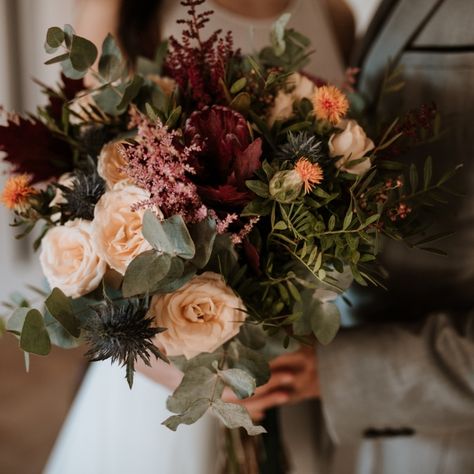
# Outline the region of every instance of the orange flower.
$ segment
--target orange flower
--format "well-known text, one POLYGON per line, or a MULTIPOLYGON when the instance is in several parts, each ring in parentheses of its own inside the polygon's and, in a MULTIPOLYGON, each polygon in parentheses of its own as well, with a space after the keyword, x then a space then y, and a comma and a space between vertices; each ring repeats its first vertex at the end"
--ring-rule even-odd
POLYGON ((323 86, 316 89, 312 99, 314 111, 318 119, 326 120, 335 126, 345 115, 349 108, 349 103, 344 93, 334 86, 323 86))
POLYGON ((323 172, 319 164, 314 164, 310 162, 307 158, 300 158, 295 166, 295 171, 297 172, 304 184, 305 195, 312 190, 313 186, 321 183, 323 179, 323 172))
POLYGON ((9 178, 6 183, 5 187, 1 196, 1 200, 6 207, 18 212, 26 211, 28 209, 30 197, 36 194, 38 192, 30 185, 32 178, 29 174, 20 174, 9 178))

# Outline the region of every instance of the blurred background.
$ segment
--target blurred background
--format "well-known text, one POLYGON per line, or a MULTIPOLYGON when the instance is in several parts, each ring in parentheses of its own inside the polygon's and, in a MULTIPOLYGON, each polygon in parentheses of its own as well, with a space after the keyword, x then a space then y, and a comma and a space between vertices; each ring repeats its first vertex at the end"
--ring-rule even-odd
MULTIPOLYGON (((23 357, 14 337, 5 335, 0 342, 0 474, 32 474, 41 472, 85 370, 85 363, 80 350, 56 350, 46 359, 32 356, 30 374, 25 372, 23 357)), ((81 0, 0 0, 0 104, 5 110, 23 113, 34 110, 43 101, 38 86, 31 80, 35 78, 51 86, 58 80, 58 68, 43 65, 47 57, 42 48, 47 27, 55 25, 72 24, 81 8, 81 0)), ((12 216, 0 205, 0 302, 8 299, 11 294, 22 290, 26 284, 42 285, 37 259, 27 239, 16 241, 9 225, 12 216)), ((354 12, 358 37, 362 37, 380 0, 347 0, 354 12)), ((86 0, 106 3, 110 0, 86 0)), ((2 188, 4 179, 3 172, 0 178, 2 188)))

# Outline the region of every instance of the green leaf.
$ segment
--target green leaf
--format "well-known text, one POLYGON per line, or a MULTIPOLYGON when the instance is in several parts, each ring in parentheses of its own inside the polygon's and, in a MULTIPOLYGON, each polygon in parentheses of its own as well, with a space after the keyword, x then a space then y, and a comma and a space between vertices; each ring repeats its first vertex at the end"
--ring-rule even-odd
POLYGON ((72 38, 72 42, 70 52, 70 59, 71 63, 75 70, 83 72, 90 68, 94 63, 97 58, 98 54, 96 46, 90 41, 82 37, 73 34, 72 38))
POLYGON ((123 95, 117 107, 118 110, 123 111, 127 109, 130 103, 138 94, 144 82, 143 77, 139 75, 135 75, 130 83, 126 87, 124 91, 123 95))
POLYGON ((236 94, 241 91, 245 87, 247 83, 247 80, 244 76, 233 83, 230 89, 230 91, 232 94, 236 94))
POLYGON ((196 251, 195 246, 192 238, 183 219, 180 215, 174 215, 167 219, 160 221, 154 213, 148 210, 144 213, 142 233, 145 238, 158 252, 162 252, 171 256, 178 256, 188 260, 194 258, 196 251))
POLYGON ((154 250, 150 250, 138 255, 129 265, 125 273, 122 287, 123 297, 129 297, 137 295, 141 295, 155 292, 159 284, 167 275, 171 267, 171 257, 166 254, 160 254, 154 250))
POLYGON ((285 35, 285 30, 288 23, 291 17, 290 13, 285 13, 280 16, 278 20, 273 24, 271 32, 271 43, 273 51, 276 56, 282 56, 285 52, 286 48, 285 35))
POLYGON ((63 42, 65 38, 65 37, 64 33, 62 29, 58 27, 50 27, 47 31, 46 40, 46 44, 51 48, 52 48, 56 49, 60 47, 63 42))
POLYGON ((155 54, 154 61, 156 65, 157 69, 157 74, 161 75, 162 71, 163 64, 165 60, 168 53, 168 40, 163 40, 158 46, 155 54))
POLYGON ((58 322, 47 310, 44 315, 44 322, 50 338, 51 344, 64 349, 69 349, 78 347, 84 342, 79 338, 75 338, 65 329, 63 325, 58 322))
POLYGON ((174 108, 166 121, 165 125, 169 128, 173 128, 177 123, 182 112, 182 108, 183 107, 179 106, 175 108, 174 108))
POLYGON ((424 166, 424 189, 426 190, 429 186, 431 182, 432 176, 432 157, 428 156, 425 161, 424 166))
POLYGON ((259 196, 263 198, 267 198, 270 196, 269 193, 269 189, 268 184, 261 182, 263 181, 255 180, 247 180, 246 182, 246 186, 258 196, 259 196))
POLYGON ((271 375, 269 365, 263 353, 259 350, 255 350, 249 347, 245 346, 239 342, 233 341, 230 345, 229 367, 241 369, 247 372, 255 381, 257 386, 263 385, 269 381, 271 375))
POLYGON ((226 403, 219 399, 212 403, 211 408, 213 412, 224 424, 228 429, 233 429, 242 427, 247 431, 248 435, 253 436, 266 433, 266 430, 261 426, 254 425, 247 410, 242 406, 231 403, 226 403))
POLYGON ((241 213, 241 216, 265 216, 270 214, 272 210, 273 204, 271 200, 255 199, 248 204, 247 204, 241 213))
POLYGON ((48 60, 43 64, 47 65, 51 65, 57 63, 59 63, 68 59, 69 57, 69 53, 65 53, 55 57, 48 60))
POLYGON ((46 300, 45 304, 51 315, 75 338, 79 337, 80 333, 80 326, 78 321, 73 312, 70 300, 59 288, 54 288, 46 300))
POLYGON ((165 420, 162 424, 175 432, 179 425, 183 424, 190 425, 194 423, 200 419, 208 410, 210 406, 209 401, 204 399, 197 399, 182 413, 178 415, 171 416, 165 420))
POLYGON ((35 309, 31 309, 26 316, 21 333, 20 340, 20 346, 24 351, 40 355, 48 355, 51 349, 51 344, 49 336, 44 324, 43 318, 40 312, 35 309))
POLYGON ((24 323, 26 317, 31 308, 27 307, 16 308, 12 314, 7 321, 6 326, 7 331, 11 332, 17 335, 21 333, 24 323))
POLYGON ((243 114, 245 114, 249 110, 252 100, 250 95, 246 92, 242 92, 235 96, 234 98, 230 104, 229 107, 243 114))
POLYGON ((102 50, 98 66, 99 74, 107 81, 112 82, 120 78, 124 69, 124 63, 121 52, 115 40, 112 35, 108 34, 102 45, 102 50))
POLYGON ((232 389, 239 399, 243 399, 249 397, 254 394, 256 387, 256 382, 254 378, 245 371, 237 368, 230 368, 232 369, 220 370, 218 372, 219 376, 225 384, 232 389))
POLYGON ((336 304, 329 302, 322 302, 315 305, 313 309, 313 313, 311 319, 311 327, 314 334, 317 339, 321 344, 326 345, 330 343, 334 338, 338 331, 340 326, 340 314, 336 304))
POLYGON ((195 246, 195 255, 190 262, 198 268, 203 269, 207 264, 211 255, 217 233, 216 226, 216 221, 209 217, 198 223, 190 225, 188 229, 195 246))
POLYGON ((201 366, 185 372, 184 376, 180 384, 168 399, 166 405, 168 410, 174 413, 183 413, 190 408, 195 401, 201 399, 207 400, 208 405, 216 398, 220 398, 224 388, 224 384, 217 374, 208 368, 201 366))
POLYGON ((350 226, 352 222, 353 214, 352 209, 349 209, 344 219, 343 224, 343 230, 347 230, 350 226))

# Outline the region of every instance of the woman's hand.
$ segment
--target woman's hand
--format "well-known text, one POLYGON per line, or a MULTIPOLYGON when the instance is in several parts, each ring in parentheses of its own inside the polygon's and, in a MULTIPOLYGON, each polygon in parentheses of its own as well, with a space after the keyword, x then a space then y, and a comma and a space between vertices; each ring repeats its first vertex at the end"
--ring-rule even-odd
POLYGON ((265 411, 273 407, 289 403, 296 403, 307 399, 318 398, 320 394, 316 355, 313 347, 304 346, 295 352, 282 355, 270 362, 271 377, 268 383, 258 388, 253 396, 243 400, 238 400, 228 388, 224 393, 224 400, 230 402, 237 403, 246 407, 254 421, 258 421, 263 418, 265 411))

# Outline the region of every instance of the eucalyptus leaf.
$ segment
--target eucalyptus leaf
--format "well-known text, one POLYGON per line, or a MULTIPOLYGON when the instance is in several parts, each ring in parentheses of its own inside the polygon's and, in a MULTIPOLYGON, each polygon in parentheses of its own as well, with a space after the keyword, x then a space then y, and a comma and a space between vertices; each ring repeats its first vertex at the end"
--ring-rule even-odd
POLYGON ((254 425, 247 410, 243 406, 232 403, 226 403, 219 399, 213 402, 211 407, 212 411, 224 424, 228 429, 244 428, 250 436, 258 435, 266 432, 266 430, 261 426, 254 425))
POLYGON ((311 317, 311 328, 316 338, 321 344, 326 345, 332 341, 336 335, 340 327, 340 313, 338 308, 334 302, 322 302, 313 306, 313 313, 311 317))
POLYGON ((108 34, 102 45, 102 49, 98 67, 100 75, 107 81, 112 82, 120 78, 124 70, 124 63, 121 52, 115 40, 112 35, 108 34))
POLYGON ((190 262, 200 269, 204 268, 207 264, 210 258, 217 233, 216 226, 216 221, 209 217, 197 223, 190 225, 188 229, 195 246, 195 254, 190 262))
POLYGON ((80 336, 80 324, 73 312, 70 300, 59 288, 54 288, 46 300, 45 304, 51 315, 68 331, 70 335, 76 338, 80 336))
POLYGON ((195 255, 196 250, 194 243, 183 219, 180 215, 175 215, 167 219, 160 221, 154 213, 148 210, 144 213, 142 231, 145 238, 157 251, 162 252, 171 256, 179 256, 185 259, 192 259, 195 255))
POLYGON ((51 349, 51 344, 49 336, 45 326, 43 318, 40 312, 35 309, 31 309, 26 316, 21 333, 20 340, 20 346, 24 351, 40 355, 48 355, 51 349))
POLYGON ((208 410, 210 406, 209 401, 201 399, 197 399, 181 414, 171 416, 165 420, 162 424, 173 431, 176 431, 179 425, 184 424, 189 425, 194 423, 200 419, 208 410))
POLYGON ((220 370, 218 372, 219 376, 224 383, 232 389, 239 399, 243 399, 249 397, 254 394, 256 387, 256 382, 254 378, 247 372, 241 369, 235 368, 230 368, 232 369, 220 370))
POLYGON ((98 54, 96 46, 90 41, 80 36, 73 35, 72 40, 70 51, 70 60, 72 65, 75 70, 82 72, 87 71, 94 63, 97 58, 98 54))
POLYGON ((154 250, 150 250, 138 255, 129 265, 125 273, 123 282, 122 291, 124 296, 128 297, 150 293, 154 291, 162 280, 167 276, 171 266, 171 257, 166 254, 161 254, 154 250))
POLYGON ((64 33, 62 29, 58 27, 50 27, 47 31, 46 40, 46 44, 51 48, 59 48, 63 42, 65 38, 65 37, 64 33))
POLYGON ((261 351, 252 349, 237 342, 232 342, 230 348, 229 367, 242 369, 254 378, 257 386, 261 386, 268 382, 270 375, 270 369, 267 360, 261 351))
POLYGON ((167 400, 166 406, 171 412, 179 414, 183 413, 190 408, 195 401, 201 399, 207 400, 208 406, 215 398, 219 398, 222 394, 224 386, 223 382, 215 372, 206 367, 197 367, 185 372, 184 376, 180 384, 173 393, 167 400))
POLYGON ((22 307, 16 309, 9 318, 6 323, 6 329, 10 332, 20 335, 24 324, 25 319, 27 315, 31 308, 26 307, 22 307))

